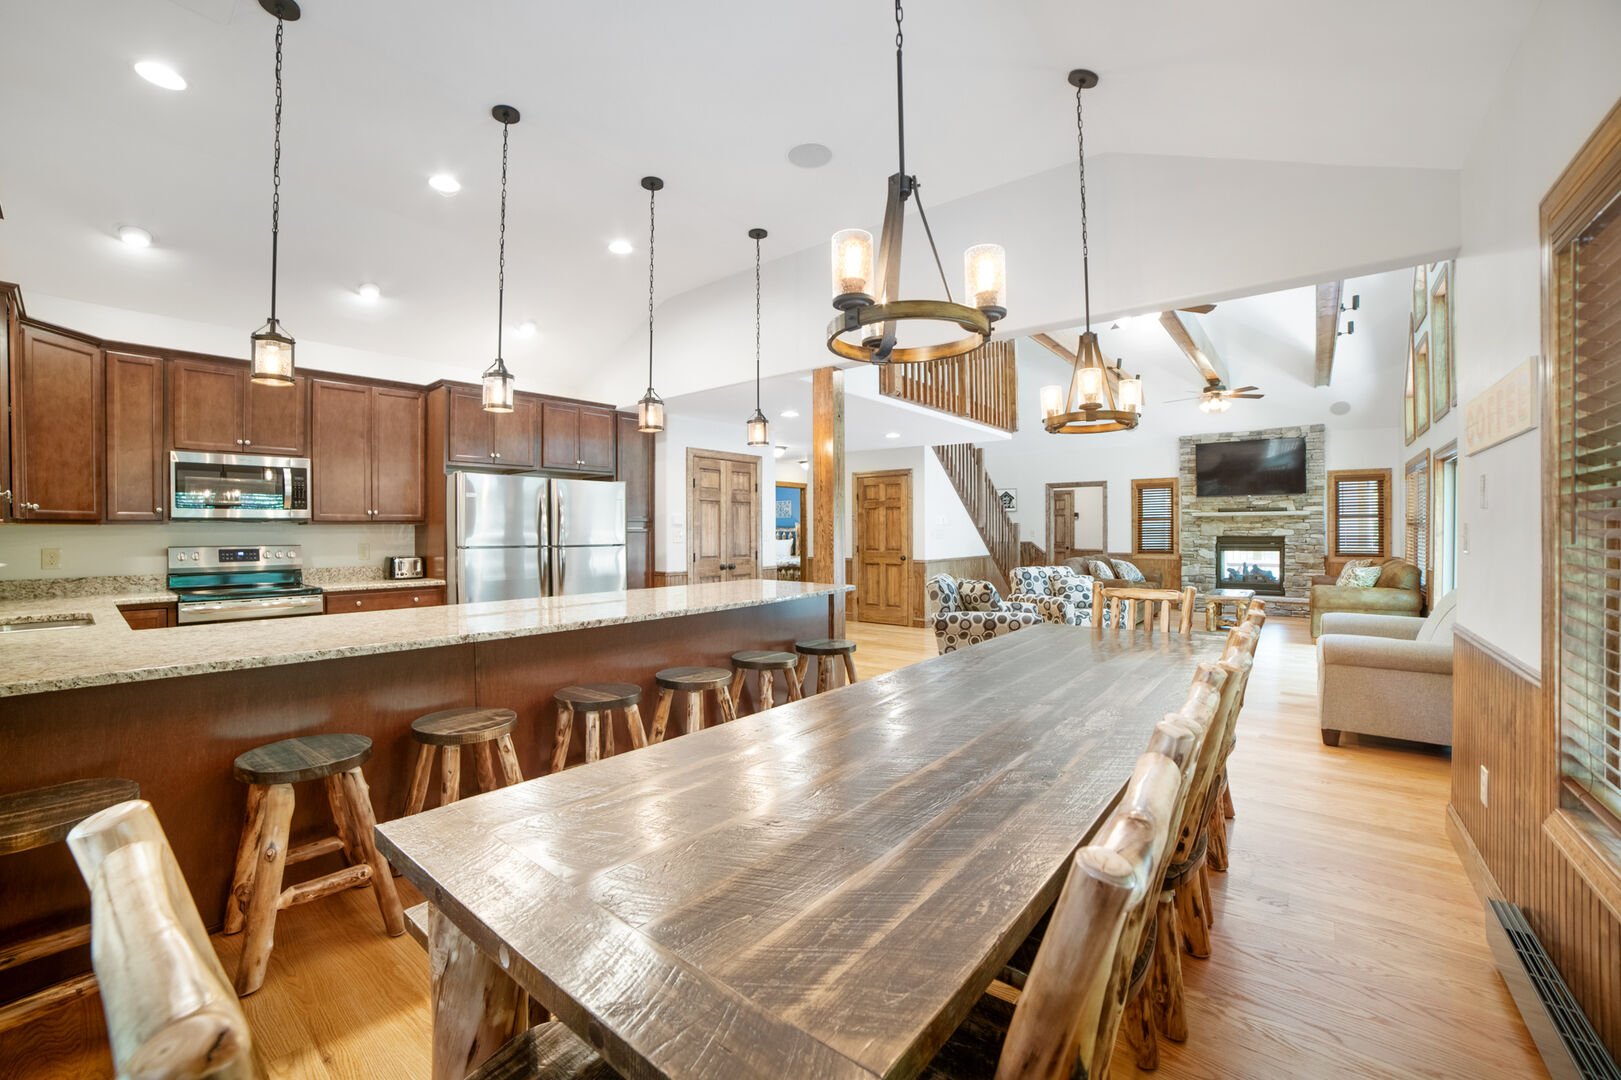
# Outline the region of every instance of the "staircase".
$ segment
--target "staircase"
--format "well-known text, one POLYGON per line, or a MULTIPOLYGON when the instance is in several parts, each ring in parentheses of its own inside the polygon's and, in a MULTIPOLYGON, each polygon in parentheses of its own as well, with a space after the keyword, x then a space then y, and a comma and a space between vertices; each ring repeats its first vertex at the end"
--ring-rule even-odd
POLYGON ((998 584, 1005 590, 1013 567, 1021 565, 1019 532, 999 500, 996 489, 984 467, 983 452, 969 443, 934 446, 934 451, 974 524, 1001 579, 998 584))

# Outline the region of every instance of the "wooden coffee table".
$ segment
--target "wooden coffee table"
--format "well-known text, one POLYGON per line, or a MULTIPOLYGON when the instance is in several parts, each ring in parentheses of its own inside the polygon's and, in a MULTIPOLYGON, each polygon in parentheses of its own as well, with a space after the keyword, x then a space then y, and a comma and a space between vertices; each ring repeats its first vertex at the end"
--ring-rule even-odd
POLYGON ((1248 589, 1222 588, 1212 590, 1206 594, 1205 604, 1206 610, 1206 630, 1215 631, 1242 621, 1248 613, 1250 605, 1256 595, 1255 591, 1248 589), (1233 604, 1235 614, 1232 624, 1223 621, 1223 607, 1228 604, 1233 604))
POLYGON ((1193 585, 1178 589, 1151 588, 1139 585, 1105 585, 1098 583, 1094 591, 1094 626, 1103 626, 1103 610, 1112 610, 1111 623, 1116 628, 1124 627, 1136 628, 1136 606, 1140 601, 1144 606, 1143 620, 1145 631, 1151 632, 1157 602, 1159 628, 1165 632, 1169 627, 1169 611, 1172 604, 1177 605, 1179 612, 1179 631, 1184 634, 1191 632, 1195 597, 1193 585))

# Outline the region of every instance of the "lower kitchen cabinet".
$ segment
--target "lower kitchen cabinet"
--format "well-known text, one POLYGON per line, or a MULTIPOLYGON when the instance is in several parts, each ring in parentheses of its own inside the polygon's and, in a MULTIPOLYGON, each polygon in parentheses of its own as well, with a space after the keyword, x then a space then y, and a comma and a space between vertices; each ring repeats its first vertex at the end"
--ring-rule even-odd
POLYGON ((442 585, 423 588, 395 588, 329 592, 325 593, 325 613, 330 614, 361 611, 379 611, 443 605, 446 601, 446 589, 442 585))
POLYGON ((127 624, 133 629, 139 630, 177 626, 177 605, 173 602, 168 603, 120 605, 119 610, 127 624))

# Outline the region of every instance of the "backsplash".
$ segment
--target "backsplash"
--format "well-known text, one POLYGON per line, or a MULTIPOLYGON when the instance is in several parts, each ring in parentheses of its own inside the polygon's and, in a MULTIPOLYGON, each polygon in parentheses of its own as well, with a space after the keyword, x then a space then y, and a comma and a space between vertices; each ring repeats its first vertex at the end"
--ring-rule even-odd
POLYGON ((9 524, 0 527, 0 581, 124 577, 161 581, 167 570, 167 549, 172 546, 222 546, 252 543, 301 545, 306 568, 333 571, 343 568, 381 568, 386 556, 416 553, 414 525, 299 525, 284 523, 197 522, 156 525, 94 525, 90 526, 9 524), (42 549, 59 551, 59 567, 42 568, 42 549))

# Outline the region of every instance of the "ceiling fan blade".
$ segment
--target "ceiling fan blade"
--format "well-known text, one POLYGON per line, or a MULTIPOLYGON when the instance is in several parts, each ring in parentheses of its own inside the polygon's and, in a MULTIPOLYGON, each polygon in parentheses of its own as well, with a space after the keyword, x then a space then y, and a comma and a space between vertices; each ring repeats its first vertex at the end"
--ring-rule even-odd
POLYGON ((1232 394, 1226 395, 1231 399, 1257 399, 1264 398, 1265 395, 1261 393, 1232 394))
POLYGON ((1172 399, 1168 399, 1162 404, 1170 404, 1200 400, 1205 395, 1195 395, 1191 396, 1172 399))
POLYGON ((1176 309, 1181 311, 1198 314, 1208 314, 1218 306, 1214 303, 1207 303, 1176 309))
POLYGON ((1257 386, 1250 385, 1242 387, 1234 388, 1226 392, 1230 396, 1237 396, 1261 389, 1257 386))

